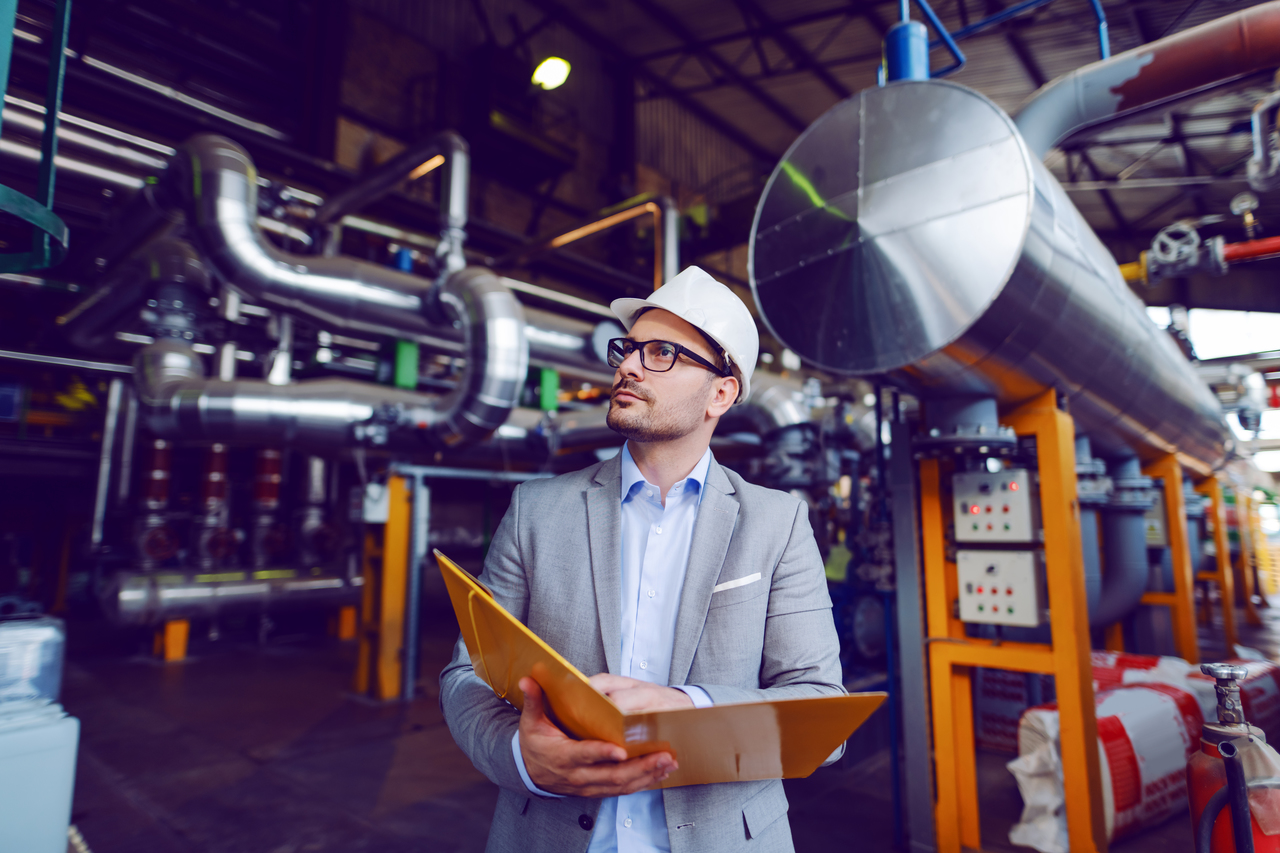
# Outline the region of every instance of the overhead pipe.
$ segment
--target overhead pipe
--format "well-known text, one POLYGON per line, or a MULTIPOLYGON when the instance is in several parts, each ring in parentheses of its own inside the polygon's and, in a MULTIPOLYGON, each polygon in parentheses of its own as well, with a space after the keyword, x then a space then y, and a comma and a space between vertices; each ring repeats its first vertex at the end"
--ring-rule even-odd
POLYGON ((1248 8, 1080 68, 1054 80, 1039 89, 1022 106, 1014 119, 1034 158, 1042 160, 1049 150, 1070 136, 1094 124, 1240 76, 1280 66, 1280 2, 1271 2, 1248 8))
POLYGON ((150 428, 159 436, 274 443, 285 442, 318 447, 357 444, 406 444, 406 436, 417 433, 437 447, 455 447, 485 438, 503 422, 517 401, 527 372, 528 356, 522 308, 496 274, 472 267, 448 277, 439 297, 444 310, 463 330, 467 363, 462 379, 448 394, 440 397, 349 380, 321 379, 280 386, 266 381, 207 379, 199 357, 186 343, 166 338, 148 346, 135 359, 135 372, 150 428))
POLYGON ((416 180, 443 166, 440 185, 440 205, 442 216, 439 246, 437 252, 445 271, 454 272, 466 266, 463 248, 468 217, 470 159, 469 146, 463 138, 453 131, 443 131, 409 148, 377 167, 350 187, 326 200, 316 213, 316 224, 323 226, 338 225, 343 217, 359 210, 384 196, 402 183, 416 180))

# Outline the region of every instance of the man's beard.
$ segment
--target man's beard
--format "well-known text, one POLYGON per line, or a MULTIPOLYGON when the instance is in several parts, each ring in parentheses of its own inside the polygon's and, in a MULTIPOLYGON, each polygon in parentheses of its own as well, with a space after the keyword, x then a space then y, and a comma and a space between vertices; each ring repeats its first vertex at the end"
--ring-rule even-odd
POLYGON ((625 379, 614 386, 613 393, 624 390, 642 399, 637 401, 628 401, 623 408, 612 397, 606 423, 609 427, 629 440, 640 442, 658 442, 679 439, 691 433, 702 423, 705 410, 705 400, 700 400, 698 395, 663 407, 658 411, 651 395, 632 380, 625 379))

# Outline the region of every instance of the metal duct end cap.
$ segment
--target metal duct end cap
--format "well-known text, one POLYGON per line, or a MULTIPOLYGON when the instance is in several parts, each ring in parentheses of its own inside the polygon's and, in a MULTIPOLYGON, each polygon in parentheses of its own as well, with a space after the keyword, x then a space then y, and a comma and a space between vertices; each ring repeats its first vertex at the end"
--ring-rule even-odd
POLYGON ((958 339, 999 294, 1021 254, 1034 198, 1033 166, 1026 148, 1010 118, 986 97, 962 86, 937 80, 901 82, 867 90, 833 107, 800 136, 771 176, 756 212, 749 254, 751 283, 761 313, 773 334, 814 364, 841 373, 872 374, 906 367, 958 339))

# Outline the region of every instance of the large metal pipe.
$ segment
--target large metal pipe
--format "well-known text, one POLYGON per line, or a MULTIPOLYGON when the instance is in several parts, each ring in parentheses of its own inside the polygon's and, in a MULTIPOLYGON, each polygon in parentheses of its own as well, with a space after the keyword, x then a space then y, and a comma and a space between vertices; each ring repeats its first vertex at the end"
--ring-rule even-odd
POLYGON ((160 436, 272 443, 286 442, 318 447, 360 443, 384 444, 416 431, 438 446, 452 447, 481 440, 503 423, 517 401, 529 365, 521 306, 493 273, 474 267, 449 276, 440 296, 441 304, 465 333, 467 364, 462 380, 445 396, 437 397, 349 380, 321 379, 280 386, 265 381, 205 379, 202 361, 187 344, 172 340, 159 340, 139 353, 135 367, 142 402, 148 407, 148 426, 160 436))
POLYGON ((751 239, 750 273, 760 312, 774 335, 817 366, 852 375, 883 375, 923 396, 990 395, 1006 406, 1020 404, 1052 387, 1064 396, 1079 431, 1089 434, 1099 454, 1153 456, 1176 451, 1186 465, 1204 474, 1223 462, 1229 437, 1219 403, 1168 335, 1149 320, 1142 304, 1124 283, 1113 259, 1004 113, 986 97, 958 85, 937 80, 899 83, 867 90, 833 107, 798 138, 770 179, 756 213, 751 239))
POLYGON ((1280 65, 1280 2, 1271 2, 1252 7, 1083 67, 1049 82, 1030 97, 1017 113, 1016 123, 1035 159, 1041 159, 1057 143, 1092 124, 1227 80, 1280 65))

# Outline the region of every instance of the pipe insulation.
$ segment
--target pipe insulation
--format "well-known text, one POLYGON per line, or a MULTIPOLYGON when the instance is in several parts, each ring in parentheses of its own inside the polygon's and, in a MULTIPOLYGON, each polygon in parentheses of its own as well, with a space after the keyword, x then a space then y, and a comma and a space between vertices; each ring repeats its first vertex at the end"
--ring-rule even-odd
POLYGON ((1036 160, 1042 159, 1052 147, 1084 128, 1110 118, 1247 74, 1272 69, 1280 64, 1280 1, 1254 6, 1082 67, 1050 82, 1033 94, 1017 112, 1016 124, 1036 160))
POLYGON ((185 343, 170 339, 157 341, 137 354, 135 370, 150 429, 159 436, 269 443, 283 442, 319 447, 359 443, 402 444, 415 432, 440 447, 454 447, 482 440, 504 422, 517 401, 528 367, 522 308, 493 272, 473 267, 449 276, 439 297, 443 307, 465 333, 467 362, 462 380, 443 398, 350 380, 332 379, 310 380, 282 386, 254 380, 206 379, 200 357, 185 343))
POLYGON ((1148 319, 1143 304, 1126 286, 1114 261, 1056 181, 1029 149, 1011 119, 986 97, 955 83, 934 80, 898 82, 864 91, 834 106, 803 133, 768 180, 751 232, 749 276, 761 315, 774 335, 815 366, 846 374, 886 377, 920 397, 992 396, 1005 408, 1027 402, 1052 387, 1064 398, 1079 432, 1088 435, 1100 455, 1154 457, 1176 451, 1183 464, 1204 475, 1223 463, 1230 438, 1219 402, 1169 336, 1148 319))

